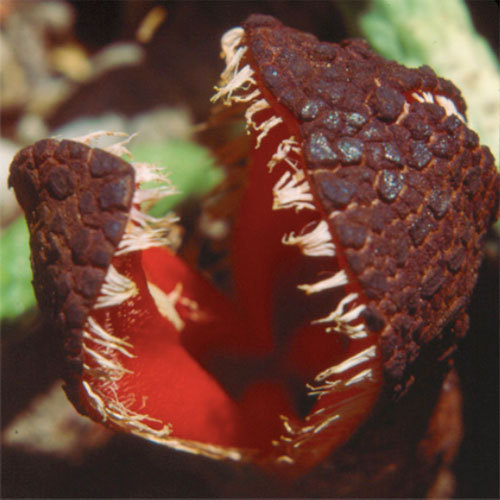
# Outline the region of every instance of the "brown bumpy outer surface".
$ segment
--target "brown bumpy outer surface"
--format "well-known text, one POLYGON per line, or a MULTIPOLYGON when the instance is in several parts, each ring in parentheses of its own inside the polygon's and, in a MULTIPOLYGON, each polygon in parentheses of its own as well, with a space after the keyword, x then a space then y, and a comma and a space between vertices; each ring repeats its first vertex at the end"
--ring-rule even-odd
POLYGON ((465 115, 465 104, 458 90, 451 82, 437 77, 430 68, 409 69, 376 55, 363 40, 349 40, 336 44, 318 42, 314 36, 285 27, 272 17, 255 15, 245 21, 245 42, 250 49, 251 64, 266 87, 298 120, 307 173, 328 219, 336 241, 347 262, 349 276, 359 284, 367 305, 365 318, 368 328, 379 333, 386 380, 399 393, 412 383, 419 367, 452 353, 457 338, 465 334, 468 322, 465 310, 475 284, 481 259, 482 240, 497 214, 499 179, 490 150, 479 145, 478 138, 456 115, 447 116, 438 104, 417 102, 410 94, 427 92, 450 99, 460 114, 465 115), (400 118, 407 101, 409 106, 404 117, 400 118))
POLYGON ((105 151, 75 141, 46 139, 38 142, 19 151, 11 163, 9 185, 14 188, 17 198, 25 213, 29 229, 34 290, 42 313, 64 333, 64 348, 70 367, 69 376, 76 375, 81 368, 81 332, 90 310, 98 295, 113 255, 124 233, 131 206, 135 180, 133 167, 123 160, 105 151))

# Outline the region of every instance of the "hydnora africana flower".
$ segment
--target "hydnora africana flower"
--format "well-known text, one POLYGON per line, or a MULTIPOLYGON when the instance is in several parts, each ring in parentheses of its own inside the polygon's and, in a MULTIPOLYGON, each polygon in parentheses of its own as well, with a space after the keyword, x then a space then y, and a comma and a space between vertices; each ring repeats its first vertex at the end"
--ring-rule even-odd
POLYGON ((467 127, 465 105, 457 88, 425 67, 413 71, 374 54, 362 40, 348 40, 338 44, 319 43, 314 36, 287 28, 271 17, 252 15, 243 25, 226 33, 221 42, 226 65, 216 92, 212 124, 244 118, 249 137, 227 146, 229 194, 218 196, 205 215, 227 214, 231 292, 227 297, 176 255, 181 230, 174 216, 157 219, 146 214, 152 202, 173 192, 173 187, 151 166, 122 161, 123 143, 107 151, 88 146, 87 141, 43 140, 20 151, 12 162, 10 182, 24 210, 30 230, 35 291, 42 311, 62 331, 69 368, 66 377, 66 393, 80 411, 109 426, 176 449, 301 473, 320 462, 341 445, 368 419, 376 403, 403 394, 434 364, 446 365, 467 325, 466 307, 476 280, 484 236, 497 214, 499 178, 489 151, 467 127), (142 183, 161 180, 157 187, 143 189, 142 183))

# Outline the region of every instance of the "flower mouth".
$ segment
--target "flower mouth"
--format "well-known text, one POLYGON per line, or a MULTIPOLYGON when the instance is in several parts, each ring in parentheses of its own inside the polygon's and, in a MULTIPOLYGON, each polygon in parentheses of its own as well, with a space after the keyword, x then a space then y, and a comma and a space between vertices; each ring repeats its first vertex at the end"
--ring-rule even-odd
POLYGON ((297 378, 302 411, 291 418, 283 417, 285 431, 281 438, 286 450, 280 458, 287 462, 300 461, 302 452, 304 462, 329 451, 344 441, 369 413, 378 394, 381 378, 381 368, 375 333, 367 329, 363 316, 366 308, 361 290, 355 280, 350 278, 341 247, 330 226, 328 216, 321 204, 306 168, 298 121, 270 92, 252 61, 251 51, 245 44, 245 31, 236 27, 223 37, 222 44, 226 62, 226 69, 213 101, 221 101, 238 115, 243 115, 251 141, 244 191, 240 200, 231 237, 231 261, 237 295, 246 324, 252 324, 254 348, 264 353, 279 352, 282 359, 274 363, 288 368, 288 378, 297 378))
POLYGON ((429 344, 430 362, 447 357, 457 337, 465 332, 464 310, 480 263, 480 241, 496 211, 498 178, 487 152, 463 123, 465 110, 457 92, 426 69, 408 70, 377 57, 361 43, 321 44, 314 37, 286 28, 272 18, 252 15, 243 26, 225 33, 222 43, 226 66, 213 100, 224 105, 212 117, 214 124, 242 118, 250 135, 244 146, 225 145, 230 192, 212 200, 203 216, 209 219, 228 215, 227 263, 231 270, 231 293, 223 294, 177 255, 180 229, 174 217, 158 219, 146 214, 151 203, 174 190, 167 180, 149 166, 128 163, 118 157, 126 151, 123 143, 107 151, 90 148, 86 142, 44 140, 22 151, 13 161, 10 179, 30 225, 35 287, 41 308, 64 334, 64 346, 71 368, 67 375, 67 394, 79 410, 109 426, 179 450, 300 473, 316 465, 347 440, 370 415, 384 384, 401 393, 414 377, 413 362, 419 357, 420 347, 429 344), (451 325, 455 327, 453 338, 437 347, 429 343, 451 325), (465 175, 461 165, 474 164, 465 175))
MULTIPOLYGON (((65 389, 78 410, 111 427, 180 450, 212 457, 257 463, 267 468, 285 467, 295 473, 309 469, 347 438, 371 410, 380 386, 380 364, 373 335, 369 335, 362 319, 363 306, 356 291, 345 291, 349 279, 336 260, 336 250, 326 220, 316 204, 303 171, 301 150, 287 127, 268 126, 253 132, 254 147, 231 237, 230 255, 235 290, 232 297, 225 297, 175 255, 179 230, 175 218, 155 219, 145 211, 157 199, 175 192, 171 184, 149 165, 126 163, 115 155, 127 152, 122 143, 107 151, 89 148, 88 141, 46 141, 24 149, 14 160, 10 182, 18 192, 26 192, 27 179, 32 177, 37 201, 21 199, 33 236, 40 227, 45 239, 34 251, 35 285, 42 311, 54 320, 65 336, 65 352, 70 365, 65 389), (102 221, 86 219, 85 207, 94 202, 85 198, 82 178, 102 179, 93 197, 101 197, 100 218, 112 217, 114 233, 104 238, 108 244, 93 291, 81 305, 78 323, 72 319, 67 296, 48 303, 42 297, 47 290, 56 291, 62 265, 68 269, 71 293, 80 300, 82 267, 98 267, 91 255, 94 226, 97 232, 102 221), (60 235, 58 242, 69 247, 67 256, 45 271, 48 262, 41 258, 53 237, 53 215, 43 215, 42 206, 51 206, 51 213, 68 215, 75 203, 80 205, 74 234, 93 233, 76 247, 72 235, 60 235), (46 180, 62 165, 72 164, 75 188, 63 199, 54 196, 46 180), (124 185, 128 187, 110 204, 111 185, 124 185), (93 173, 94 158, 98 158, 104 172, 93 173), (144 182, 160 183, 155 188, 142 188, 144 182)), ((254 120, 272 112, 269 104, 262 110, 252 111, 254 120)), ((272 117, 266 123, 280 120, 272 117)))
POLYGON ((166 193, 141 188, 141 184, 155 176, 143 165, 134 165, 136 186, 128 220, 96 300, 86 319, 82 336, 82 373, 77 385, 77 399, 86 413, 110 426, 179 449, 215 457, 249 461, 273 468, 285 465, 295 472, 307 470, 347 438, 372 409, 380 386, 380 365, 375 336, 367 331, 361 315, 365 307, 359 300, 359 292, 348 288, 348 276, 336 261, 336 249, 325 217, 315 203, 300 165, 303 161, 300 150, 286 126, 269 128, 264 136, 253 135, 255 143, 231 237, 230 250, 234 295, 226 299, 164 246, 174 247, 175 222, 155 219, 143 213, 144 206, 166 193))

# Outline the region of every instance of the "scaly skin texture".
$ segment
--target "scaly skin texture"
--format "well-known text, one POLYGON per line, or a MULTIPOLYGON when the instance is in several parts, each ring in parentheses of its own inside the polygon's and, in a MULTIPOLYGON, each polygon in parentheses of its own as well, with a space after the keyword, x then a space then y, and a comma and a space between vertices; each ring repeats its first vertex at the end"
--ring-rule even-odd
POLYGON ((499 179, 490 150, 479 145, 478 137, 461 119, 465 114, 465 104, 458 90, 451 82, 437 77, 430 68, 409 69, 376 55, 362 40, 348 40, 338 44, 321 43, 313 36, 284 26, 272 17, 255 15, 244 23, 246 43, 250 49, 252 64, 266 89, 296 117, 299 124, 307 171, 313 187, 327 214, 331 229, 345 259, 349 274, 358 282, 366 301, 365 322, 371 330, 379 333, 386 381, 398 393, 405 391, 414 380, 420 366, 446 357, 453 351, 456 341, 466 333, 468 323, 466 308, 476 281, 482 255, 481 246, 487 231, 497 214, 499 179))
MULTIPOLYGON (((64 335, 64 349, 69 369, 67 375, 69 379, 77 377, 82 367, 81 336, 85 321, 100 292, 108 267, 125 230, 134 190, 134 170, 130 164, 107 152, 75 141, 46 139, 40 141, 19 151, 12 162, 9 180, 24 211, 29 228, 34 289, 41 311, 64 335)), ((68 395, 74 404, 81 409, 78 397, 73 391, 74 384, 67 385, 68 395)))

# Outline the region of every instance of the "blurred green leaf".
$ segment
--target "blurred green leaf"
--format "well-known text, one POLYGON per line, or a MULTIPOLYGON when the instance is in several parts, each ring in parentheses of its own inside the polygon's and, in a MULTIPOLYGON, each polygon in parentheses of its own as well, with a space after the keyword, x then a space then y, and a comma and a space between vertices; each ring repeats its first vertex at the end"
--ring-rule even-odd
POLYGON ((467 115, 470 127, 475 130, 497 159, 500 147, 500 73, 498 61, 485 39, 476 31, 464 0, 372 0, 369 9, 359 20, 364 36, 376 51, 385 57, 396 60, 401 64, 412 67, 426 64, 433 68, 438 75, 451 80, 462 92, 468 107, 467 115))
POLYGON ((25 312, 35 305, 36 301, 31 283, 32 277, 30 262, 29 235, 26 223, 22 216, 8 226, 0 235, 0 318, 3 319, 7 318, 11 319, 25 312))
POLYGON ((135 162, 144 162, 153 164, 166 173, 174 186, 178 189, 179 193, 165 198, 156 203, 151 211, 152 215, 161 216, 172 210, 175 206, 186 199, 199 197, 206 193, 221 181, 224 175, 222 170, 215 165, 215 161, 207 149, 193 142, 180 140, 171 140, 164 143, 145 143, 129 146, 135 162))

